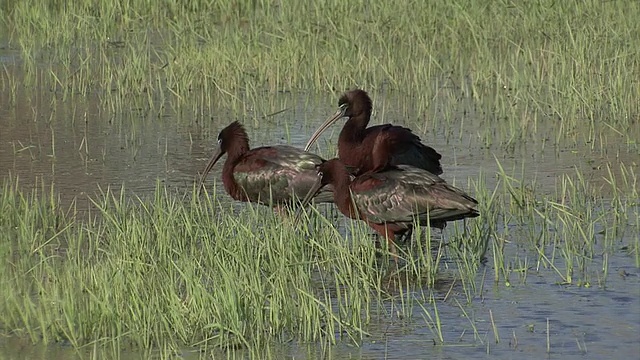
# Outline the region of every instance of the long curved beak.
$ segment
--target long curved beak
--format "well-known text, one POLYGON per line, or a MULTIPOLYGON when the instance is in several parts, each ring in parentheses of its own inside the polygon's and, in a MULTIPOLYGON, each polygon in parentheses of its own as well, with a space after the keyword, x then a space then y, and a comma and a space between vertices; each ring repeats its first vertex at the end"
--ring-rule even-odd
POLYGON ((207 164, 205 168, 203 173, 202 173, 197 187, 198 191, 202 188, 207 175, 211 170, 216 163, 221 157, 224 153, 221 148, 218 148, 207 164))
POLYGON ((301 217, 305 210, 306 205, 314 198, 323 186, 322 181, 322 177, 318 176, 315 183, 312 186, 304 198, 301 202, 299 207, 295 215, 294 221, 294 225, 297 225, 301 217))
POLYGON ((308 151, 311 146, 327 128, 341 118, 344 117, 347 110, 347 106, 340 106, 336 113, 327 119, 313 134, 306 145, 304 151, 308 151))

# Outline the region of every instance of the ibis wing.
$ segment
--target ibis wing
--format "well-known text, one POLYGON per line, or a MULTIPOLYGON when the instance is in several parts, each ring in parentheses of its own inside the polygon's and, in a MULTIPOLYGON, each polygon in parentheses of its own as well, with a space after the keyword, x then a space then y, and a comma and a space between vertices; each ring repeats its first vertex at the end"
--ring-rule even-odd
POLYGON ((351 188, 356 205, 362 214, 371 221, 378 223, 391 222, 395 223, 412 222, 416 217, 423 221, 428 218, 432 221, 445 221, 460 218, 460 214, 475 212, 476 201, 460 190, 448 184, 437 176, 423 170, 406 167, 401 167, 396 170, 391 170, 360 177, 352 184, 351 188))
POLYGON ((400 126, 387 124, 367 128, 365 131, 365 139, 372 139, 373 142, 382 138, 385 143, 385 148, 390 150, 390 165, 410 165, 430 172, 437 175, 442 174, 442 168, 440 163, 441 155, 434 149, 422 143, 420 138, 408 128, 400 126))
MULTIPOLYGON (((283 145, 279 146, 262 147, 254 149, 249 152, 238 161, 234 168, 234 176, 237 182, 245 191, 250 199, 263 203, 276 202, 288 202, 292 200, 292 195, 302 199, 312 187, 317 177, 316 165, 320 164, 323 160, 317 155, 292 147, 283 145)), ((327 189, 316 197, 320 201, 332 201, 333 197, 331 190, 327 189)))

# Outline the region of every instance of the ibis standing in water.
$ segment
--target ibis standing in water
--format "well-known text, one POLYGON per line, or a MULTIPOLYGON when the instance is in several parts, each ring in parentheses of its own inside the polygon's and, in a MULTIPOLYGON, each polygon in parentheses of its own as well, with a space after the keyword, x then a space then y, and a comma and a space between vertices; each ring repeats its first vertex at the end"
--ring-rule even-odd
MULTIPOLYGON (((218 148, 206 166, 198 184, 198 189, 202 188, 207 175, 219 159, 226 153, 227 157, 222 170, 222 179, 225 190, 235 200, 274 206, 279 210, 282 205, 290 205, 304 198, 310 191, 314 185, 317 178, 317 168, 324 160, 317 155, 286 145, 267 146, 250 149, 248 136, 243 126, 235 120, 218 134, 218 148)), ((333 191, 329 188, 317 193, 316 202, 333 202, 333 191)))
POLYGON ((325 186, 332 185, 335 193, 335 204, 344 215, 350 218, 364 221, 378 233, 387 239, 390 252, 396 256, 394 240, 395 236, 411 232, 415 221, 423 225, 429 223, 431 227, 443 229, 447 222, 478 216, 477 201, 461 190, 448 184, 441 178, 425 170, 406 165, 388 166, 377 172, 371 171, 358 176, 352 180, 343 161, 339 159, 331 159, 317 166, 317 180, 303 201, 303 207, 325 186))
POLYGON ((419 137, 412 133, 410 129, 404 127, 388 124, 367 127, 372 113, 372 101, 366 92, 360 89, 356 89, 347 92, 339 98, 339 107, 336 113, 325 121, 313 134, 304 149, 308 151, 311 146, 328 127, 343 117, 348 118, 340 133, 338 141, 338 157, 348 168, 358 168, 358 174, 381 169, 376 169, 373 163, 372 152, 375 142, 385 141, 387 145, 388 153, 384 154, 384 158, 377 158, 378 164, 401 165, 408 165, 428 171, 436 175, 442 174, 442 168, 440 163, 441 155, 434 149, 422 143, 419 137))

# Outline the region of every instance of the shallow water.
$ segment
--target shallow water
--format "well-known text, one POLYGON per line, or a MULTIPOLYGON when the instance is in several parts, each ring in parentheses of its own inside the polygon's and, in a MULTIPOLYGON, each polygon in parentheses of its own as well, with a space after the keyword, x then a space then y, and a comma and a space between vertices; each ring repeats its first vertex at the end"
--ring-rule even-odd
MULTIPOLYGON (((415 315, 411 321, 391 317, 369 327, 371 335, 358 347, 345 342, 326 349, 316 344, 274 344, 272 352, 279 358, 391 359, 418 358, 448 359, 465 357, 510 358, 636 358, 640 350, 640 272, 629 255, 617 251, 609 260, 610 274, 605 288, 558 285, 558 275, 549 269, 529 270, 525 283, 512 275, 511 286, 493 285, 491 260, 482 268, 476 281, 483 294, 468 304, 458 283, 441 290, 447 300, 439 303, 438 311, 443 321, 444 345, 434 345, 434 335, 425 324, 420 306, 414 306, 415 315), (463 305, 471 320, 465 317, 456 301, 463 305), (496 323, 499 339, 495 338, 492 323, 496 323), (477 327, 475 335, 471 323, 477 327)), ((4 181, 17 177, 23 190, 51 182, 65 205, 75 200, 79 212, 91 207, 86 198, 108 187, 119 188, 124 185, 129 194, 143 196, 152 194, 158 181, 178 191, 191 191, 195 179, 211 154, 218 131, 238 116, 229 109, 216 109, 211 116, 186 111, 178 115, 166 110, 162 113, 132 109, 115 114, 102 110, 93 100, 53 101, 61 95, 42 89, 37 93, 19 90, 14 101, 6 90, 0 94, 0 175, 4 181)), ((608 175, 607 164, 622 162, 638 170, 638 155, 622 142, 610 140, 606 147, 574 142, 564 145, 524 144, 507 149, 483 144, 478 135, 481 124, 474 124, 472 113, 468 116, 464 134, 450 128, 425 133, 389 105, 398 100, 384 94, 374 94, 376 113, 373 123, 393 122, 410 126, 427 142, 443 154, 444 178, 466 189, 468 181, 484 174, 489 189, 496 185, 497 159, 507 172, 534 181, 539 192, 555 195, 559 173, 573 174, 577 168, 593 184, 603 184, 608 175)), ((254 146, 282 143, 303 147, 310 134, 335 109, 336 99, 292 94, 271 97, 260 109, 245 108, 248 117, 243 119, 254 146), (281 111, 278 115, 263 117, 281 111)), ((2 358, 45 358, 56 359, 91 356, 96 349, 75 350, 67 346, 40 346, 23 339, 3 338, 0 342, 2 358)), ((332 153, 340 127, 336 126, 319 140, 319 147, 328 158, 332 153)), ((217 165, 209 176, 207 183, 210 189, 215 181, 219 185, 221 165, 217 165)), ((0 57, 1 62, 14 66, 16 59, 6 50, 0 57)), ((515 245, 506 249, 506 257, 525 256, 515 245)), ((199 352, 186 349, 180 356, 187 359, 200 357, 199 352)), ((550 136, 556 128, 540 129, 541 137, 550 136)), ((123 351, 122 358, 138 358, 137 352, 123 351)), ((470 114, 465 103, 451 106, 460 106, 460 113, 470 114)), ((595 258, 591 268, 600 267, 603 260, 595 258)), ((530 261, 535 262, 536 254, 530 254, 530 261)), ((226 194, 220 193, 220 199, 229 199, 226 194)), ((443 272, 456 273, 453 268, 443 272)), ((612 165, 614 173, 620 168, 612 165)))

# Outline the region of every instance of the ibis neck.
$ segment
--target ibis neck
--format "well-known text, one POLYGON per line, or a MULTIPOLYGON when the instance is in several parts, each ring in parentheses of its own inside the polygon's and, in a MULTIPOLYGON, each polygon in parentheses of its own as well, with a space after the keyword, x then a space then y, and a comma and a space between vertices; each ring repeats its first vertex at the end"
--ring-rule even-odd
POLYGON ((235 179, 234 174, 235 167, 243 156, 248 152, 248 147, 241 147, 228 152, 226 160, 223 167, 222 178, 223 184, 228 194, 234 199, 240 201, 248 201, 246 193, 235 179))
POLYGON ((344 215, 353 219, 360 219, 358 212, 354 205, 351 193, 350 186, 351 182, 349 173, 344 168, 344 171, 340 171, 340 173, 334 175, 336 176, 335 180, 333 184, 335 193, 334 202, 340 211, 344 215))
POLYGON ((349 118, 343 127, 340 134, 339 138, 340 142, 353 143, 361 143, 364 137, 364 132, 368 124, 370 119, 370 115, 366 113, 362 113, 360 114, 349 118))
POLYGON ((356 168, 362 166, 359 160, 362 156, 361 153, 361 146, 365 138, 365 131, 369 121, 369 116, 366 112, 359 115, 348 119, 340 133, 338 144, 338 157, 348 165, 356 168))

